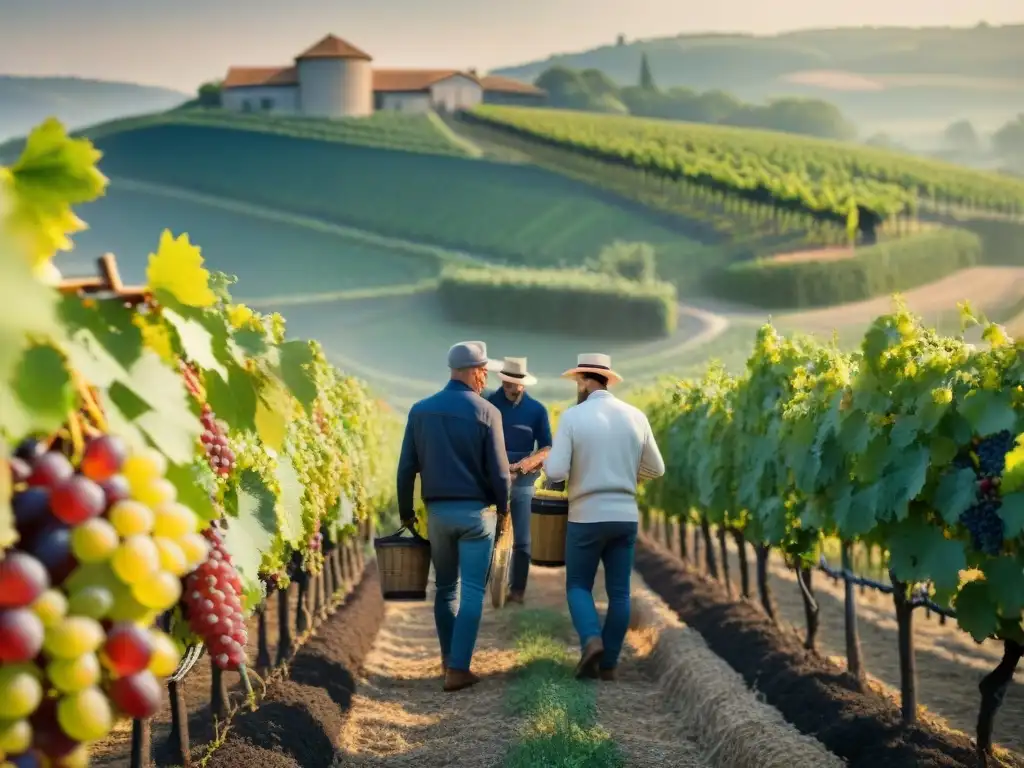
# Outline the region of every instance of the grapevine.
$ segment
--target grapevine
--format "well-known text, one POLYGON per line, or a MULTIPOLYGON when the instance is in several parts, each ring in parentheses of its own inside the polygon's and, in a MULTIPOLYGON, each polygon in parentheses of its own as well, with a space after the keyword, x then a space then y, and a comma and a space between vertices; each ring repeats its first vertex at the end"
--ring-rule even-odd
POLYGON ((393 455, 380 449, 395 423, 364 387, 333 369, 313 343, 289 340, 280 315, 264 316, 230 300, 230 278, 206 271, 202 256, 186 235, 162 234, 147 264, 145 287, 125 287, 110 256, 100 260, 100 278, 62 279, 50 259, 74 246, 70 236, 83 227, 72 207, 101 196, 107 182, 95 165, 100 156, 86 139, 72 139, 54 119, 31 132, 21 159, 0 172, 0 302, 19 308, 0 324, 0 649, 0 764, 86 765, 90 747, 123 718, 150 718, 165 701, 164 680, 178 668, 182 646, 204 641, 214 665, 245 674, 246 619, 265 589, 288 586, 286 563, 297 557, 315 564, 342 489, 353 496, 358 514, 372 514, 371 496, 387 507, 393 455), (303 489, 293 465, 300 454, 313 486, 303 489), (345 454, 373 445, 375 456, 345 454))

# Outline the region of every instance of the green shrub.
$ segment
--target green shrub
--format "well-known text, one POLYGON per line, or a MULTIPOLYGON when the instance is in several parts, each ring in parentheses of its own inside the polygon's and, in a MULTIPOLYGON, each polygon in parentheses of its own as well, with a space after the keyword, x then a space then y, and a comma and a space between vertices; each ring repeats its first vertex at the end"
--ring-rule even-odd
POLYGON ((982 241, 982 254, 981 263, 996 266, 1024 266, 1024 222, 989 219, 970 219, 959 224, 977 235, 982 241))
POLYGON ((649 243, 631 243, 616 241, 610 245, 603 248, 598 257, 596 265, 597 271, 610 275, 641 283, 651 283, 655 281, 657 276, 657 264, 655 250, 649 243))
POLYGON ((550 270, 509 268, 449 267, 442 272, 437 293, 447 317, 460 322, 507 325, 538 330, 607 337, 634 338, 668 335, 675 329, 677 318, 675 286, 661 282, 641 283, 606 274, 576 270, 550 270))
POLYGON ((982 244, 978 235, 964 230, 943 228, 859 249, 849 258, 831 261, 784 262, 765 259, 733 264, 716 274, 711 281, 715 293, 726 298, 767 308, 788 308, 797 309, 846 303, 910 289, 935 280, 976 264, 981 260, 982 244))

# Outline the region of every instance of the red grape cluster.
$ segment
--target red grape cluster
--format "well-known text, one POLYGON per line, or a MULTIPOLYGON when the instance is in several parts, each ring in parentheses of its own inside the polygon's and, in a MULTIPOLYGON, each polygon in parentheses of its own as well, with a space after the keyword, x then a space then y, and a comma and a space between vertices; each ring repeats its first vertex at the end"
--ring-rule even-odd
POLYGON ((18 538, 17 547, 0 558, 0 760, 16 765, 85 765, 89 744, 107 735, 118 716, 145 718, 156 713, 162 701, 161 679, 175 671, 180 653, 169 636, 150 627, 156 614, 176 604, 180 591, 179 577, 206 558, 207 543, 195 530, 198 522, 190 509, 175 503, 175 488, 162 475, 162 457, 152 451, 130 454, 119 440, 106 434, 89 442, 77 468, 62 454, 32 440, 21 443, 8 463, 14 490, 12 501, 18 538))
POLYGON ((221 669, 236 670, 245 663, 245 645, 247 641, 247 632, 242 605, 242 585, 239 575, 232 565, 231 558, 225 548, 219 531, 211 527, 203 532, 211 546, 210 554, 205 562, 186 578, 184 600, 187 610, 191 630, 205 642, 214 663, 221 669))
POLYGON ((208 404, 202 406, 201 422, 204 430, 200 439, 206 451, 207 457, 211 467, 216 473, 224 477, 229 476, 234 470, 236 457, 230 447, 226 436, 208 404))
MULTIPOLYGON (((209 404, 204 402, 202 406, 201 417, 203 432, 200 439, 206 453, 207 459, 214 472, 223 477, 227 477, 233 472, 235 465, 235 455, 230 447, 223 427, 217 420, 209 404)), ((186 387, 192 396, 198 401, 202 402, 203 398, 202 390, 195 368, 181 360, 180 366, 186 387)))

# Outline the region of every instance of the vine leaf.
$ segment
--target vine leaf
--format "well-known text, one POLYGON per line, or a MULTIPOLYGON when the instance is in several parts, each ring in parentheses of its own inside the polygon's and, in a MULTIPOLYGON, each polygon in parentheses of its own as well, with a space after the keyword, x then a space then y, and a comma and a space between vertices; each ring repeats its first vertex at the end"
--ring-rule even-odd
POLYGON ((901 468, 889 474, 884 481, 888 510, 894 513, 898 519, 904 519, 908 512, 909 503, 919 495, 925 486, 930 459, 930 453, 926 447, 919 445, 903 452, 902 464, 901 468))
POLYGON ((288 416, 291 412, 291 403, 287 392, 276 377, 268 377, 264 381, 260 391, 256 408, 255 419, 257 433, 265 445, 275 451, 280 451, 283 447, 287 432, 288 416))
POLYGON ((1016 425, 1016 416, 1012 404, 1011 395, 1008 391, 998 390, 975 390, 965 397, 960 407, 960 412, 968 422, 975 433, 982 437, 994 434, 1004 430, 1013 430, 1016 425))
POLYGON ((229 519, 227 530, 224 534, 224 544, 232 558, 232 563, 243 577, 250 582, 257 580, 263 552, 269 550, 276 531, 275 495, 255 470, 244 470, 240 475, 237 487, 237 517, 229 519))
POLYGON ((168 463, 166 477, 176 488, 179 502, 193 510, 203 521, 212 521, 218 517, 219 513, 212 501, 214 486, 210 473, 199 466, 194 461, 183 465, 168 463))
POLYGON ((201 432, 201 424, 189 407, 188 395, 181 377, 177 371, 166 366, 156 354, 147 350, 130 369, 130 390, 150 408, 133 419, 138 426, 172 463, 185 464, 191 461, 197 440, 201 432))
POLYGON ((989 560, 983 565, 982 569, 985 575, 985 580, 990 586, 990 594, 999 606, 1000 614, 1006 618, 1018 618, 1024 608, 1024 566, 1014 557, 1004 557, 989 560))
POLYGON ((1004 538, 1013 538, 1024 532, 1024 492, 1013 492, 1002 497, 1002 502, 997 512, 1004 523, 1004 538))
POLYGON ((213 371, 226 378, 227 372, 214 353, 212 335, 202 324, 192 319, 184 317, 173 310, 165 308, 161 313, 163 317, 175 329, 183 353, 192 361, 203 370, 213 371))
POLYGON ((256 430, 255 419, 257 404, 257 394, 252 377, 240 366, 230 363, 226 369, 226 379, 214 373, 206 377, 205 386, 207 401, 214 413, 229 423, 235 429, 245 432, 256 430))
POLYGON ((998 627, 997 602, 990 590, 988 582, 982 580, 976 580, 965 584, 958 594, 956 601, 957 624, 972 635, 976 641, 981 642, 994 634, 998 627))
POLYGON ((263 333, 259 331, 244 329, 234 331, 233 337, 236 344, 244 353, 252 357, 259 357, 266 353, 269 346, 263 333))
POLYGON ((302 505, 302 498, 304 490, 297 473, 291 461, 286 456, 279 456, 275 475, 281 490, 280 496, 277 503, 277 516, 282 540, 293 545, 299 545, 303 536, 302 505))
POLYGON ((34 335, 60 340, 64 334, 56 313, 57 294, 34 277, 26 261, 18 254, 4 248, 4 243, 0 242, 0 381, 6 381, 21 356, 27 336, 34 335))
POLYGON ((292 394, 309 413, 318 393, 318 388, 313 376, 311 367, 314 361, 314 353, 308 342, 302 341, 290 341, 279 345, 281 378, 292 394))
POLYGON ((98 387, 108 387, 116 381, 125 381, 129 378, 125 369, 118 360, 110 354, 106 345, 100 341, 91 329, 82 328, 72 333, 71 337, 64 343, 65 350, 73 368, 79 372, 89 384, 98 387))
POLYGON ((962 542, 945 538, 941 529, 914 518, 903 521, 893 528, 890 540, 890 565, 895 576, 901 581, 910 583, 932 580, 939 589, 955 588, 960 582, 960 571, 967 567, 966 556, 962 542))
POLYGON ((183 305, 194 307, 206 307, 215 304, 216 298, 209 286, 210 272, 202 267, 203 259, 199 248, 191 244, 187 233, 174 238, 169 230, 163 230, 156 253, 150 254, 146 272, 146 279, 151 290, 167 292, 183 305))
POLYGON ((34 345, 25 350, 20 361, 16 366, 11 386, 16 397, 30 412, 32 419, 32 428, 48 431, 58 428, 64 421, 74 402, 74 391, 65 356, 58 350, 48 345, 34 345))
POLYGON ((940 480, 935 492, 934 506, 947 524, 954 525, 958 523, 960 515, 969 508, 976 498, 977 491, 976 486, 977 482, 974 470, 970 468, 962 468, 954 471, 945 473, 940 480))

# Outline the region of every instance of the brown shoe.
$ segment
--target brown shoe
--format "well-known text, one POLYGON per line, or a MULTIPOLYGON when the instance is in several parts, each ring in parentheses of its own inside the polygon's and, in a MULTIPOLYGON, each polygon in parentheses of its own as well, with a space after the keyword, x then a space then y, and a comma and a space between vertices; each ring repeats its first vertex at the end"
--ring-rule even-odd
POLYGON ((590 678, 592 679, 598 677, 598 666, 604 650, 603 642, 600 637, 594 637, 587 641, 582 651, 580 660, 575 671, 575 677, 578 679, 590 678))
POLYGON ((601 669, 599 674, 601 681, 613 682, 617 680, 617 672, 615 668, 609 669, 601 669))
POLYGON ((511 590, 508 594, 506 598, 506 602, 515 603, 521 605, 523 605, 525 601, 524 593, 521 591, 511 590))
POLYGON ((455 692, 472 686, 480 682, 480 678, 469 671, 451 669, 447 669, 445 674, 443 690, 447 692, 455 692))

